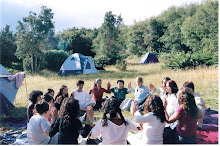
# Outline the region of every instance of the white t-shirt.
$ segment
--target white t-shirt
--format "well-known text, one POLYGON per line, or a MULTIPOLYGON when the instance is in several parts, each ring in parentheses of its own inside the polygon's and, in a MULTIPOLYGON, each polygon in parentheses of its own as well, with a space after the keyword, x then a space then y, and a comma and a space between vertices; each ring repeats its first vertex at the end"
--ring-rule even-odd
MULTIPOLYGON (((179 106, 178 101, 176 94, 171 94, 170 96, 170 93, 166 99, 167 99, 167 105, 166 110, 170 118, 175 112, 176 112, 179 106)), ((174 122, 169 124, 167 122, 165 126, 166 127, 171 127, 169 128, 174 129, 178 123, 178 120, 174 122)))
POLYGON ((28 143, 32 145, 47 144, 49 143, 50 139, 50 137, 49 136, 45 134, 45 132, 50 126, 50 125, 49 121, 42 116, 38 114, 33 116, 32 116, 27 126, 27 133, 28 143))
POLYGON ((102 143, 99 144, 108 145, 127 145, 127 140, 126 142, 127 136, 127 135, 129 131, 138 132, 137 126, 138 127, 140 127, 139 124, 136 124, 131 121, 132 120, 126 119, 125 120, 127 121, 127 125, 125 126, 124 122, 121 126, 117 125, 109 120, 107 120, 107 122, 108 126, 103 127, 102 124, 101 120, 97 122, 97 124, 93 127, 91 131, 91 135, 90 138, 93 139, 97 138, 101 133, 102 139, 102 143))
POLYGON ((145 144, 163 144, 163 135, 165 124, 165 122, 162 123, 156 116, 154 116, 152 112, 150 112, 142 116, 138 110, 136 113, 135 111, 134 118, 135 122, 142 124, 143 124, 142 138, 142 142, 145 144))
POLYGON ((76 88, 74 91, 74 98, 78 100, 79 101, 79 105, 81 106, 85 104, 87 103, 85 102, 91 101, 91 100, 93 96, 93 92, 92 94, 88 94, 85 90, 82 90, 82 92, 78 92, 76 88))

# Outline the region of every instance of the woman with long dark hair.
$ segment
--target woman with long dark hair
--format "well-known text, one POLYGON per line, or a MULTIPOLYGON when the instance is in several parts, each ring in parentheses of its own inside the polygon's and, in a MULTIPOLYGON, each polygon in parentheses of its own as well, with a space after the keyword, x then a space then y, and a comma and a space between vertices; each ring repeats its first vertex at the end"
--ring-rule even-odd
POLYGON ((68 89, 66 85, 62 85, 60 88, 58 93, 55 98, 55 106, 57 109, 58 110, 59 110, 63 100, 65 99, 63 98, 68 98, 68 89))
MULTIPOLYGON (((179 106, 177 97, 178 87, 175 81, 173 80, 168 80, 166 84, 166 92, 168 93, 167 95, 162 97, 162 101, 167 101, 166 113, 167 112, 169 116, 171 116, 175 113, 179 106)), ((163 138, 164 144, 173 144, 178 143, 178 136, 175 129, 177 124, 178 124, 178 121, 177 121, 173 123, 166 123, 165 126, 163 138)))
POLYGON ((143 144, 163 144, 163 131, 165 124, 166 117, 165 116, 164 110, 163 103, 161 99, 158 95, 149 95, 145 102, 144 109, 144 115, 140 115, 142 114, 138 111, 138 107, 136 102, 134 101, 132 102, 131 107, 131 114, 134 118, 134 120, 136 123, 143 124, 142 143, 143 144))
POLYGON ((59 117, 53 125, 52 123, 49 133, 50 136, 54 136, 57 132, 59 132, 58 137, 58 144, 78 144, 78 142, 77 140, 80 133, 83 137, 87 137, 90 131, 90 126, 93 126, 93 123, 94 113, 91 106, 89 107, 87 107, 87 114, 86 123, 85 127, 83 127, 81 121, 78 119, 80 111, 79 101, 73 98, 66 98, 64 99, 59 112, 59 117))
MULTIPOLYGON (((175 113, 171 116, 170 117, 165 109, 165 111, 166 117, 168 123, 172 123, 178 120, 179 121, 177 126, 176 128, 177 134, 178 132, 179 143, 186 144, 194 144, 195 142, 197 120, 199 117, 197 106, 196 106, 193 93, 189 88, 185 87, 186 88, 181 88, 179 92, 178 93, 178 102, 180 106, 175 113)), ((165 100, 164 105, 164 106, 166 110, 167 104, 165 100)))
POLYGON ((117 99, 113 97, 114 98, 109 98, 104 102, 103 109, 103 116, 102 120, 98 121, 91 131, 91 133, 89 137, 90 139, 94 139, 98 137, 101 133, 102 139, 102 143, 100 144, 109 145, 111 144, 116 145, 114 144, 118 145, 122 144, 126 145, 127 143, 127 135, 129 131, 132 131, 137 132, 138 130, 139 125, 138 125, 127 119, 126 120, 122 114, 120 107, 119 109, 120 103, 121 102, 117 99), (107 113, 108 114, 110 115, 108 119, 107 117, 107 113))

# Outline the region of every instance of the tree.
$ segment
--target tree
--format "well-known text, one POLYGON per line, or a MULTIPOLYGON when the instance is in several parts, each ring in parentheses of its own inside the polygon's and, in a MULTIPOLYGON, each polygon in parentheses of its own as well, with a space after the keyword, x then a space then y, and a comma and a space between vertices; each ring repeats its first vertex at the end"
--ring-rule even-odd
POLYGON ((119 32, 118 28, 119 28, 121 24, 122 18, 120 17, 117 18, 117 16, 113 15, 111 11, 107 12, 106 12, 104 20, 104 22, 100 28, 97 36, 93 41, 93 50, 96 54, 95 59, 96 61, 102 64, 115 64, 116 62, 116 60, 121 59, 119 54, 120 46, 118 42, 119 32))
POLYGON ((161 41, 160 43, 160 39, 164 34, 164 32, 166 28, 163 21, 159 20, 155 18, 150 18, 152 19, 148 20, 147 30, 145 31, 143 35, 144 37, 144 42, 147 47, 152 51, 152 50, 157 52, 157 53, 161 52, 163 47, 163 43, 161 41))
POLYGON ((16 55, 19 59, 23 59, 23 63, 24 69, 28 70, 30 69, 32 73, 37 72, 40 68, 40 64, 41 64, 40 60, 42 59, 43 53, 45 51, 46 47, 46 39, 48 34, 54 27, 54 25, 52 21, 53 17, 54 14, 53 14, 51 9, 47 8, 46 6, 42 6, 40 14, 37 17, 37 14, 33 12, 30 12, 28 17, 23 17, 22 21, 18 20, 17 33, 17 40, 16 42, 17 46, 16 55))
POLYGON ((4 27, 2 31, 0 31, 0 51, 1 57, 0 64, 2 64, 4 66, 11 67, 12 63, 13 62, 17 62, 18 60, 14 54, 16 50, 17 46, 16 48, 15 40, 15 36, 11 30, 10 32, 10 26, 8 25, 6 25, 5 28, 4 27))
POLYGON ((200 5, 196 12, 192 17, 188 17, 181 27, 181 32, 183 33, 184 39, 184 43, 188 46, 195 52, 201 49, 206 49, 214 51, 218 51, 218 1, 208 1, 205 3, 200 5))

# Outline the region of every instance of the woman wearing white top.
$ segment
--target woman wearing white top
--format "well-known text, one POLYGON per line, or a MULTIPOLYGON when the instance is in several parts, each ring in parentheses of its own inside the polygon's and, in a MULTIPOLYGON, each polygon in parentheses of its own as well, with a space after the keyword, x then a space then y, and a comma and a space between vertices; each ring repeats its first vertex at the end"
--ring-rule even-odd
MULTIPOLYGON (((166 119, 164 110, 163 103, 161 99, 158 95, 150 95, 145 102, 144 111, 145 114, 143 116, 138 110, 137 103, 134 101, 132 102, 131 107, 131 114, 134 118, 134 121, 140 124, 143 124, 142 139, 141 138, 142 144, 163 144, 163 134, 164 130, 165 122, 166 119)), ((133 144, 137 144, 138 140, 135 140, 137 141, 133 144)))
POLYGON ((105 101, 103 107, 103 119, 97 122, 97 124, 93 127, 89 136, 90 139, 94 139, 98 137, 101 133, 102 138, 102 142, 99 144, 108 145, 126 145, 127 143, 127 135, 129 131, 138 132, 138 127, 140 130, 140 126, 127 119, 124 118, 119 107, 120 105, 120 101, 114 98, 110 98, 105 101), (107 114, 110 114, 110 118, 108 120, 107 118, 107 114))
MULTIPOLYGON (((178 101, 177 95, 178 89, 176 82, 172 80, 169 80, 166 84, 166 92, 168 92, 168 94, 167 96, 163 96, 162 99, 163 100, 167 102, 166 112, 168 113, 169 117, 170 117, 175 113, 179 106, 178 101)), ((175 128, 178 123, 178 121, 176 121, 176 122, 168 124, 168 123, 165 124, 164 135, 164 144, 168 144, 177 143, 178 137, 177 138, 177 133, 175 129, 175 128)))
POLYGON ((168 77, 164 77, 162 81, 161 88, 156 88, 151 82, 149 85, 150 90, 153 95, 155 91, 157 93, 159 94, 161 98, 165 95, 166 95, 167 91, 166 93, 166 85, 167 81, 172 80, 168 77))

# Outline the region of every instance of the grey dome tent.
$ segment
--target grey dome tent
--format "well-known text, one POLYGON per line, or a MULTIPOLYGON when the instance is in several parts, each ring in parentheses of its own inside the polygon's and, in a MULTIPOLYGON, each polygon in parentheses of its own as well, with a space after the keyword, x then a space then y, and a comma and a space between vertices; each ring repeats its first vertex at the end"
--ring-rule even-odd
POLYGON ((12 75, 0 64, 0 115, 5 114, 7 114, 11 108, 12 109, 14 107, 13 102, 14 104, 14 100, 18 90, 18 88, 16 88, 16 82, 15 80, 11 81, 8 80, 7 77, 12 75))
POLYGON ((140 64, 144 64, 157 63, 159 62, 156 56, 152 53, 146 53, 144 56, 144 58, 143 56, 140 62, 140 64))
POLYGON ((99 71, 95 68, 95 64, 93 58, 90 56, 85 56, 81 54, 77 53, 73 53, 75 54, 70 55, 65 61, 61 67, 59 72, 58 75, 63 76, 73 75, 86 74, 90 74, 99 73, 99 71))

